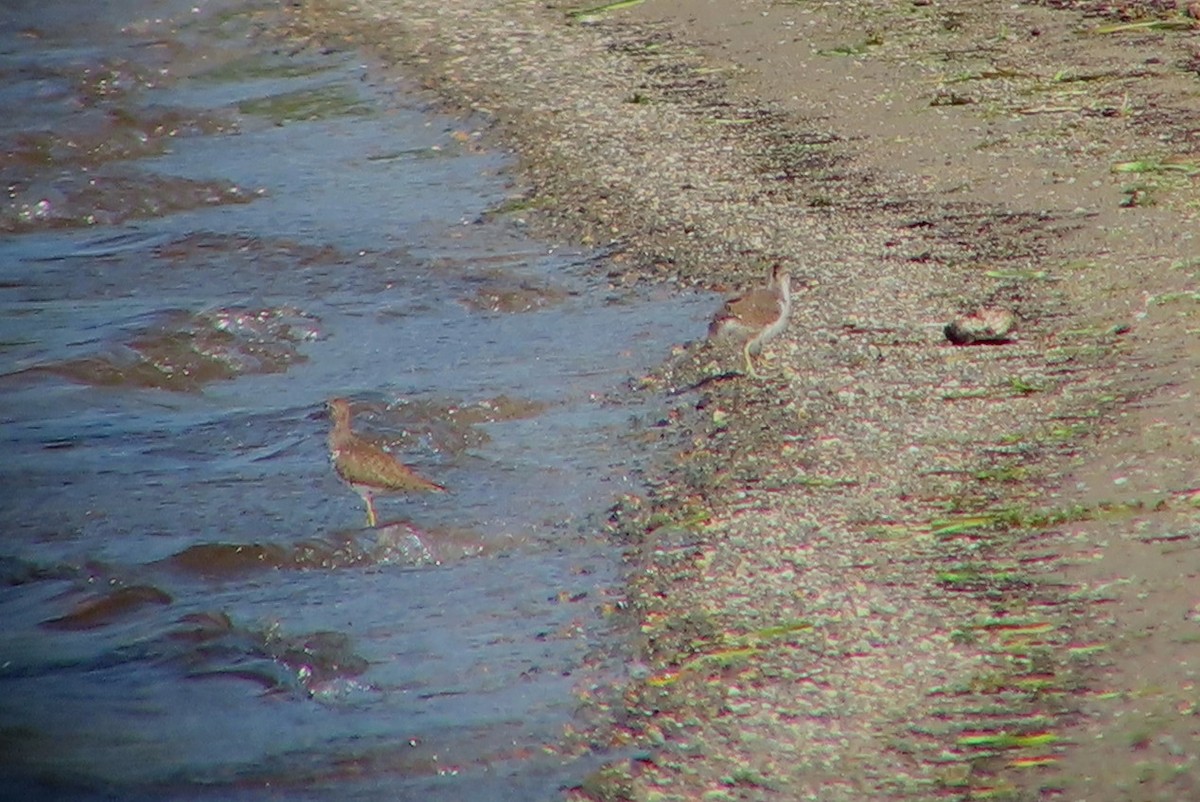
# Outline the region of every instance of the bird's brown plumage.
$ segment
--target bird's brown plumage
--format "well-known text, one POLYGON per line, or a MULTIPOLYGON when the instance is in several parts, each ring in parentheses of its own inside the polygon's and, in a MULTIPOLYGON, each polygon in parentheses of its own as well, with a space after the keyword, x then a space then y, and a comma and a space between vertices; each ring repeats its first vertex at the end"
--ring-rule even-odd
POLYGON ((351 409, 347 399, 334 398, 327 405, 332 424, 328 437, 330 456, 336 474, 362 497, 367 506, 368 526, 375 526, 376 520, 373 499, 375 493, 445 492, 444 487, 422 477, 381 448, 354 434, 351 429, 351 409))
POLYGON ((792 302, 790 276, 780 263, 772 266, 766 286, 755 288, 742 295, 728 299, 722 308, 714 317, 709 327, 709 338, 716 340, 737 340, 743 344, 743 354, 748 374, 756 376, 750 355, 759 353, 765 343, 777 336, 786 328, 790 316, 792 302))

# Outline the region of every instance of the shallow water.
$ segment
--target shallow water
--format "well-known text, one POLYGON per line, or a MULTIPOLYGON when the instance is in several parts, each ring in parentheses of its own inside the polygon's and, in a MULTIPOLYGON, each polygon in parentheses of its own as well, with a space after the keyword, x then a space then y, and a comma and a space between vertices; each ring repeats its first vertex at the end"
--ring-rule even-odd
POLYGON ((517 214, 488 214, 509 199, 505 157, 478 145, 479 121, 441 116, 352 53, 318 53, 269 39, 270 13, 243 3, 107 3, 99 20, 76 2, 6 3, 0 18, 0 167, 10 194, 0 206, 0 488, 0 793, 10 798, 550 799, 591 767, 561 742, 580 690, 615 677, 615 638, 605 612, 616 599, 619 556, 597 528, 601 512, 618 494, 637 491, 632 422, 655 411, 617 401, 622 384, 701 331, 711 298, 609 288, 601 256, 554 247, 525 237, 517 214), (380 527, 367 530, 363 504, 329 469, 323 402, 334 395, 352 399, 356 428, 452 491, 441 496, 379 499, 380 527))

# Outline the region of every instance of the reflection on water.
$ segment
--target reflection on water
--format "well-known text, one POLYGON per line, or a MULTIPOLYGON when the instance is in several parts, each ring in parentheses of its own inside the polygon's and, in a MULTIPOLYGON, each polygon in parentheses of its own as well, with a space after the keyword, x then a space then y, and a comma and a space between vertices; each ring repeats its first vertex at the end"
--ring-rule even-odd
POLYGON ((0 7, 0 170, 9 192, 0 212, 0 410, 5 442, 0 485, 0 783, 15 798, 549 799, 587 770, 561 739, 578 690, 616 670, 603 659, 619 559, 589 521, 619 494, 636 490, 629 421, 649 411, 603 399, 699 330, 710 302, 697 297, 637 296, 597 280, 588 255, 559 251, 522 237, 518 221, 487 213, 505 201, 504 159, 475 146, 475 122, 432 116, 414 99, 379 83, 354 54, 291 53, 255 33, 270 26, 270 13, 235 0, 180 4, 125 0, 84 16, 75 0, 29 1, 0 7), (323 404, 334 395, 353 399, 356 432, 451 490, 436 496, 379 498, 380 527, 362 529, 362 504, 329 469, 323 404))

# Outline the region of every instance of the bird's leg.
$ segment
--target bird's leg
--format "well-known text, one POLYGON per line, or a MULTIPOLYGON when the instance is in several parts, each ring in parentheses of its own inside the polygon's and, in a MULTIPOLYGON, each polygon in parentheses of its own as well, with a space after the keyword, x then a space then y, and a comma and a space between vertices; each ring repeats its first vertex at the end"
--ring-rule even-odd
POLYGON ((376 526, 377 520, 376 513, 374 507, 372 494, 369 492, 364 492, 360 491, 360 495, 366 504, 367 508, 368 523, 368 527, 373 528, 376 526))
POLYGON ((743 353, 747 375, 756 379, 762 378, 754 369, 750 352, 752 341, 746 344, 743 348, 743 353))

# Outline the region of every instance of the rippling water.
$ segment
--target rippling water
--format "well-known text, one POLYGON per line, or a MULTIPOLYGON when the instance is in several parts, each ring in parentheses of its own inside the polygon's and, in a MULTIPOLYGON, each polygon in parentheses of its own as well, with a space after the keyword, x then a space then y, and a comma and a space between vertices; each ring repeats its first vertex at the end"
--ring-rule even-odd
POLYGON ((479 121, 439 116, 354 53, 319 53, 270 39, 270 10, 233 1, 186 3, 7 2, 0 14, 0 169, 9 194, 0 207, 0 488, 0 796, 11 798, 546 799, 587 770, 562 735, 582 690, 611 676, 607 611, 616 599, 619 557, 597 529, 598 514, 619 494, 637 490, 630 421, 654 412, 615 401, 621 384, 700 331, 711 300, 635 293, 606 285, 601 258, 526 239, 517 213, 489 214, 510 200, 505 157, 479 146, 479 121), (380 499, 380 527, 367 530, 362 503, 329 469, 322 404, 333 395, 352 399, 358 430, 451 490, 442 496, 380 499))

